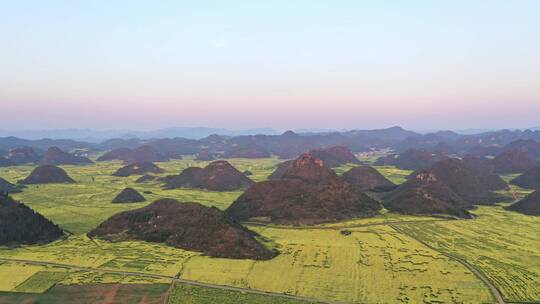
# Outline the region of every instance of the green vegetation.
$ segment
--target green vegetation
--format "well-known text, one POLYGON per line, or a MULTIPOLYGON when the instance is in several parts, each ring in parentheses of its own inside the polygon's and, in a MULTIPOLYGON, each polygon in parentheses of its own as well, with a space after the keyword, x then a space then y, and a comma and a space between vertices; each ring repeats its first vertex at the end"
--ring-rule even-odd
POLYGON ((358 164, 354 164, 350 163, 352 164, 346 164, 333 168, 334 171, 339 175, 341 175, 351 169, 358 166, 358 164))
POLYGON ((182 284, 176 284, 170 295, 168 303, 171 304, 212 304, 216 303, 225 304, 303 304, 314 303, 311 302, 285 298, 245 293, 237 291, 227 290, 182 284))
POLYGON ((391 181, 396 184, 401 184, 405 182, 407 177, 414 172, 411 170, 405 170, 397 168, 394 166, 374 166, 374 168, 378 170, 381 174, 391 181))
POLYGON ((43 269, 45 267, 31 265, 12 263, 6 263, 8 262, 0 264, 0 291, 14 291, 18 285, 24 283, 28 279, 43 269))
POLYGON ((46 291, 52 287, 57 283, 65 279, 69 274, 65 271, 41 271, 31 276, 28 280, 27 280, 15 288, 15 291, 19 292, 34 293, 42 293, 46 291))
MULTIPOLYGON (((159 181, 153 181, 142 184, 136 184, 135 180, 140 176, 122 177, 111 176, 122 164, 118 162, 99 162, 91 166, 63 166, 70 176, 77 180, 77 184, 61 184, 31 185, 27 187, 25 191, 14 196, 56 223, 61 224, 62 228, 73 234, 79 234, 87 232, 114 214, 123 211, 142 207, 157 199, 164 198, 174 198, 180 201, 191 201, 223 209, 227 208, 241 193, 240 191, 220 192, 195 189, 185 189, 163 190, 159 181), (111 204, 112 199, 125 187, 133 187, 147 198, 147 202, 127 204, 111 204), (153 192, 151 194, 143 193, 149 191, 153 192)), ((278 159, 271 159, 260 161, 237 159, 231 161, 239 170, 248 169, 254 173, 250 178, 257 179, 265 178, 271 173, 273 164, 278 163, 278 159)), ((157 164, 167 171, 160 176, 177 173, 189 166, 205 166, 207 162, 197 162, 187 159, 157 164)), ((14 182, 23 178, 30 173, 33 167, 25 166, 0 169, 0 176, 14 182)))
MULTIPOLYGON (((373 166, 373 168, 377 169, 381 174, 391 181, 396 184, 401 184, 405 182, 407 177, 414 171, 410 170, 406 170, 400 169, 394 166, 373 166)), ((332 169, 339 175, 341 175, 351 169, 358 166, 358 164, 346 164, 332 169)))
POLYGON ((503 174, 502 173, 501 178, 507 182, 509 182, 516 178, 520 175, 522 174, 518 173, 516 174, 503 174))
MULTIPOLYGON (((112 243, 88 238, 84 234, 115 213, 144 206, 157 199, 168 197, 183 201, 193 201, 225 210, 241 193, 237 191, 222 192, 188 189, 163 190, 158 180, 136 185, 137 176, 123 178, 110 175, 123 165, 119 162, 104 162, 89 166, 63 166, 78 183, 71 185, 31 185, 15 197, 72 233, 68 238, 40 246, 25 246, 10 249, 0 247, 0 258, 55 263, 68 266, 39 266, 0 260, 0 291, 11 291, 19 294, 0 294, 0 303, 19 303, 15 300, 2 302, 6 297, 27 296, 27 292, 38 293, 49 290, 38 297, 41 303, 74 303, 64 300, 55 302, 47 299, 58 299, 58 290, 76 297, 81 291, 105 293, 115 284, 91 285, 99 283, 136 284, 123 286, 160 286, 161 293, 168 285, 147 285, 159 283, 170 284, 170 278, 178 274, 182 279, 332 301, 363 303, 492 303, 493 299, 487 287, 463 265, 446 255, 454 255, 465 260, 483 273, 511 301, 540 301, 540 236, 540 218, 526 216, 507 211, 500 207, 481 207, 473 212, 478 216, 475 220, 448 220, 439 218, 398 215, 384 212, 377 217, 313 226, 248 225, 282 253, 271 261, 217 259, 155 243, 135 242, 112 243), (147 198, 147 203, 111 204, 112 199, 127 186, 135 188, 147 198), (400 231, 395 230, 388 224, 399 225, 400 231), (160 279, 143 274, 162 275, 160 279), (434 250, 421 242, 429 244, 434 250)), ((222 303, 299 303, 294 300, 241 293, 233 291, 182 285, 177 285, 171 294, 171 303, 215 303, 217 298, 222 303)), ((229 161, 241 171, 248 170, 254 173, 250 178, 263 181, 280 161, 273 158, 261 160, 235 159, 229 161)), ((160 175, 175 174, 190 165, 204 166, 208 163, 184 159, 157 164, 167 172, 160 175)), ((30 166, 0 168, 0 176, 12 182, 25 177, 32 170, 30 166)), ((375 168, 395 183, 401 183, 412 172, 384 166, 375 168)), ((513 187, 515 194, 521 196, 528 191, 513 187)), ((115 293, 125 292, 126 298, 131 289, 119 289, 115 293)), ((335 169, 345 171, 349 165, 335 169)))

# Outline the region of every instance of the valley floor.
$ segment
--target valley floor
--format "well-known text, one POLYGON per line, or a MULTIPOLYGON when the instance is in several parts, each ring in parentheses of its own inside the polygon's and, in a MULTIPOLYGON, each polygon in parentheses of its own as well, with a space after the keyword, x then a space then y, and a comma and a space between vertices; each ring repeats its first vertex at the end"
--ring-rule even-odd
MULTIPOLYGON (((224 209, 241 193, 181 189, 175 190, 162 190, 157 182, 134 184, 135 177, 122 178, 110 176, 121 164, 117 162, 105 162, 90 166, 65 166, 66 171, 79 183, 72 185, 51 185, 31 186, 15 196, 71 233, 70 237, 42 246, 26 246, 12 249, 0 247, 0 292, 0 303, 22 303, 29 297, 39 298, 40 303, 53 303, 51 298, 88 292, 101 300, 89 303, 118 303, 112 300, 126 294, 134 294, 127 303, 216 303, 216 298, 222 303, 313 303, 320 301, 327 303, 495 303, 499 294, 505 302, 540 302, 540 233, 540 218, 525 216, 504 210, 502 206, 480 207, 473 212, 478 217, 473 220, 448 220, 437 218, 383 214, 379 217, 306 227, 248 224, 249 228, 259 233, 282 253, 270 261, 237 260, 210 258, 196 253, 151 243, 137 242, 112 243, 88 238, 84 234, 114 213, 141 207, 158 198, 169 197, 184 201, 192 201, 224 209), (147 191, 148 202, 123 205, 111 203, 112 198, 128 184, 141 192, 147 191), (349 235, 341 234, 342 229, 350 231, 349 235)), ((250 170, 255 180, 264 180, 280 160, 274 159, 254 160, 232 159, 232 163, 241 171, 250 170)), ((189 165, 203 166, 207 163, 186 159, 157 164, 173 175, 189 165)), ((0 176, 13 182, 26 176, 32 167, 19 166, 0 169, 0 176)), ((382 166, 379 171, 395 181, 402 181, 409 172, 382 166)), ((347 168, 337 168, 338 173, 347 168)))

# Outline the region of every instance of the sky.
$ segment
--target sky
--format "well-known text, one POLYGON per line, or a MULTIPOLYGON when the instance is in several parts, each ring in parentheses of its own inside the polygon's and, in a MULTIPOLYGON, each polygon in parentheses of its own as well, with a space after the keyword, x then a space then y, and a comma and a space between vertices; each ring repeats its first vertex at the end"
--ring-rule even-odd
POLYGON ((175 126, 201 126, 237 129, 268 127, 279 129, 310 128, 348 129, 368 129, 398 125, 411 129, 521 128, 540 126, 540 1, 475 0, 461 1, 306 0, 156 1, 6 1, 0 1, 0 129, 116 128, 141 130, 175 126))

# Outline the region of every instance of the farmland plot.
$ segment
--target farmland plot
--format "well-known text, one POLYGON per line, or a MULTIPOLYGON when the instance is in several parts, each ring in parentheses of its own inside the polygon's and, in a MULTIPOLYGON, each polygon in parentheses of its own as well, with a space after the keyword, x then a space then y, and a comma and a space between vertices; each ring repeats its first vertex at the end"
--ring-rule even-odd
MULTIPOLYGON (((317 227, 249 226, 272 242, 282 253, 271 261, 234 260, 209 258, 196 253, 157 244, 141 242, 125 242, 115 243, 87 238, 84 234, 115 213, 144 206, 158 198, 168 197, 225 209, 240 195, 241 191, 219 192, 191 189, 163 190, 159 181, 140 184, 134 183, 138 176, 123 178, 110 175, 123 164, 119 162, 104 162, 89 166, 63 166, 78 183, 74 185, 40 185, 30 186, 15 196, 71 233, 68 238, 40 246, 26 246, 12 249, 0 248, 0 257, 6 258, 57 263, 90 268, 95 268, 172 276, 180 274, 182 279, 330 300, 361 303, 491 303, 493 299, 484 284, 462 265, 414 239, 418 238, 444 253, 459 255, 483 271, 508 299, 516 301, 536 300, 540 299, 538 288, 540 264, 538 235, 530 232, 539 230, 538 220, 500 209, 483 207, 474 212, 479 216, 476 220, 447 221, 430 217, 406 216, 385 213, 370 219, 360 219, 322 225, 317 227), (111 199, 128 185, 145 194, 148 202, 131 204, 112 204, 111 199), (393 223, 404 229, 409 236, 393 230, 388 223, 393 223), (340 234, 345 229, 351 231, 350 235, 340 234)), ((133 275, 128 276, 94 271, 69 270, 64 278, 49 267, 0 263, 0 290, 40 292, 56 284, 76 285, 98 283, 166 283, 167 279, 158 279, 133 275), (23 267, 29 267, 12 277, 5 277, 23 267)), ((250 170, 254 180, 264 180, 280 160, 275 159, 257 160, 236 159, 230 161, 240 170, 250 170)), ((208 163, 184 159, 157 164, 167 172, 160 175, 175 174, 190 165, 203 166, 208 163)), ((32 170, 30 166, 0 168, 0 176, 13 182, 26 176, 32 170)), ((376 167, 386 177, 397 183, 403 182, 410 172, 390 167, 376 167)))
POLYGON ((295 304, 309 304, 313 302, 293 299, 288 299, 281 297, 245 293, 237 291, 225 290, 214 288, 208 288, 199 286, 195 286, 183 284, 176 284, 170 296, 168 304, 212 304, 216 303, 225 304, 295 304))
POLYGON ((58 270, 52 271, 48 269, 36 273, 14 289, 18 292, 35 293, 42 293, 46 291, 52 287, 57 283, 65 279, 69 275, 66 270, 58 270))
POLYGON ((151 284, 146 285, 136 284, 94 284, 92 285, 57 285, 47 292, 42 294, 16 293, 10 293, 0 292, 0 304, 25 304, 29 303, 52 304, 92 304, 101 303, 130 304, 135 303, 156 304, 160 304, 164 303, 169 285, 165 284, 151 284))
POLYGON ((11 263, 5 262, 0 265, 0 291, 14 291, 19 284, 21 284, 45 267, 40 266, 28 265, 16 263, 11 263))
POLYGON ((499 207, 488 207, 484 206, 473 212, 479 217, 473 220, 454 222, 435 222, 417 226, 412 224, 400 225, 401 228, 411 235, 446 253, 458 256, 482 271, 501 292, 506 300, 514 302, 540 301, 540 218, 507 211, 499 207))
POLYGON ((241 261, 235 262, 224 259, 212 259, 201 256, 194 256, 184 266, 181 273, 182 278, 221 285, 228 285, 330 300, 361 303, 416 303, 420 301, 427 303, 490 303, 492 299, 488 291, 477 278, 462 265, 430 249, 387 226, 376 226, 364 228, 352 228, 352 234, 348 236, 342 235, 339 230, 295 230, 264 228, 258 231, 265 236, 272 239, 279 245, 282 254, 270 261, 241 261))
POLYGON ((374 168, 378 170, 381 174, 391 181, 396 184, 401 184, 405 182, 407 177, 408 176, 414 172, 411 170, 406 170, 400 169, 394 166, 374 166, 374 168))

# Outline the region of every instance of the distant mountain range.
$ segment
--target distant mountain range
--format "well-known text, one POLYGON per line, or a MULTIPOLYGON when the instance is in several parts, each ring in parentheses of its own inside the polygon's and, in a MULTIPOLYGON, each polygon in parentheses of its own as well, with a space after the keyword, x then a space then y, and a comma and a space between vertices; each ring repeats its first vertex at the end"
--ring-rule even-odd
POLYGON ((448 131, 440 131, 429 133, 419 133, 396 126, 384 129, 368 130, 333 131, 325 130, 318 132, 309 131, 300 133, 289 131, 279 134, 273 129, 257 129, 238 131, 208 128, 171 128, 152 131, 102 131, 80 130, 38 131, 27 131, 23 133, 9 132, 5 138, 0 132, 0 157, 8 157, 13 148, 32 147, 39 156, 50 147, 55 146, 67 152, 81 153, 85 155, 101 153, 118 149, 136 149, 144 146, 146 150, 171 158, 181 157, 185 155, 199 155, 208 158, 254 158, 275 155, 285 159, 293 158, 309 150, 338 146, 344 146, 355 152, 368 152, 373 150, 389 148, 399 153, 412 149, 423 149, 422 155, 427 155, 425 151, 448 154, 497 155, 508 147, 540 152, 540 130, 516 130, 500 130, 471 135, 448 131))
MULTIPOLYGON (((197 127, 171 127, 159 129, 143 131, 120 129, 101 130, 72 128, 68 129, 41 130, 37 129, 19 130, 0 130, 0 137, 16 137, 20 139, 34 140, 49 139, 57 140, 60 139, 66 139, 86 142, 91 143, 99 143, 111 139, 142 139, 140 140, 171 138, 200 139, 213 135, 230 136, 230 137, 252 135, 277 135, 282 133, 282 131, 270 128, 258 128, 239 130, 234 130, 223 128, 197 127)), ((304 129, 294 129, 293 131, 300 134, 309 134, 338 133, 355 132, 377 134, 376 130, 356 130, 334 129, 306 128, 304 129)), ((462 129, 453 131, 461 135, 473 135, 494 132, 498 129, 462 129)), ((425 130, 416 132, 419 134, 427 134, 441 132, 438 130, 425 130)), ((528 130, 540 130, 540 127, 528 128, 528 130)), ((392 130, 392 128, 388 128, 383 130, 392 130)), ((508 129, 514 131, 520 129, 508 129)))
POLYGON ((23 139, 33 140, 44 139, 69 139, 97 143, 109 139, 115 138, 126 139, 135 138, 142 139, 173 138, 180 137, 190 139, 200 139, 213 134, 217 134, 225 136, 258 135, 256 134, 275 135, 279 133, 275 130, 270 128, 260 128, 241 130, 233 130, 222 128, 194 127, 172 127, 147 131, 123 130, 104 130, 82 129, 67 129, 45 130, 17 130, 13 131, 5 130, 0 130, 0 137, 9 137, 11 136, 23 139))

